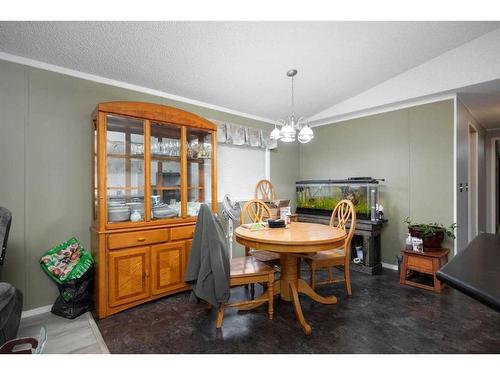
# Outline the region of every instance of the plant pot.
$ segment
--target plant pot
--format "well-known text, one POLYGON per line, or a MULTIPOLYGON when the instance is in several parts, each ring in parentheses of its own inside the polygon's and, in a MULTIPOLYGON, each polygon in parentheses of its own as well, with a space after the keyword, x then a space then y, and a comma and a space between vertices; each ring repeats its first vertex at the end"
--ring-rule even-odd
POLYGON ((441 245, 444 239, 445 235, 444 231, 440 230, 436 230, 433 235, 426 237, 423 236, 423 231, 411 226, 408 228, 411 236, 414 237, 421 238, 423 241, 424 252, 433 251, 438 251, 441 247, 441 245))

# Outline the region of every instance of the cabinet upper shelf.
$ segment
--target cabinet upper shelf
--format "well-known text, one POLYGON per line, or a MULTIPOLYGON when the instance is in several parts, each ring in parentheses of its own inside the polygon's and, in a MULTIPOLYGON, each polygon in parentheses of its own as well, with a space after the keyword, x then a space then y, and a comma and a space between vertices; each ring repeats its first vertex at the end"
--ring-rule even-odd
MULTIPOLYGON (((174 161, 179 162, 181 161, 181 157, 177 156, 173 156, 157 155, 151 154, 151 160, 160 161, 174 161)), ((144 159, 144 155, 143 154, 137 155, 133 155, 113 153, 108 153, 107 155, 108 157, 128 159, 140 159, 140 160, 144 159)), ((210 160, 210 158, 188 158, 187 160, 188 162, 197 163, 204 163, 205 160, 210 160)))

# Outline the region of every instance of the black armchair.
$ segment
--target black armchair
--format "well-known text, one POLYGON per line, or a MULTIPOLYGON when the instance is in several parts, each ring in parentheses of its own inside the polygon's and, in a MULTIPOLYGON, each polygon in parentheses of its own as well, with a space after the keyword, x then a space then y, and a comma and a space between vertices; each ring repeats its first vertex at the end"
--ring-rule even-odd
POLYGON ((2 270, 6 252, 7 243, 9 235, 12 220, 12 216, 11 211, 4 207, 0 207, 0 247, 1 245, 0 252, 0 277, 2 270))
MULTIPOLYGON (((10 340, 16 337, 20 322, 23 302, 22 293, 16 288, 8 283, 0 282, 0 346, 6 341, 10 340)), ((7 209, 0 206, 0 276, 5 258, 7 244, 12 218, 11 212, 7 209)))

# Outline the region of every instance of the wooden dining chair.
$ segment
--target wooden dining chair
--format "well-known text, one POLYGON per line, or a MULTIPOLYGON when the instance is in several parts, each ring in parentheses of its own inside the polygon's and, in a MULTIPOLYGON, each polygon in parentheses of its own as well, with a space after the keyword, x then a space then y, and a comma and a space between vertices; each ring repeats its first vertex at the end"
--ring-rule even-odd
POLYGON ((274 187, 270 181, 265 179, 262 179, 257 183, 255 191, 255 199, 259 199, 265 201, 271 201, 275 199, 275 191, 274 187))
POLYGON ((351 220, 349 231, 342 247, 337 249, 329 250, 302 256, 302 259, 310 266, 310 284, 313 289, 318 285, 335 283, 340 282, 345 282, 346 291, 348 295, 352 295, 349 267, 351 251, 351 242, 354 234, 356 223, 356 214, 354 204, 349 200, 343 200, 338 203, 334 209, 330 219, 329 225, 345 230, 347 222, 351 220), (316 281, 316 271, 322 269, 328 269, 328 280, 316 281), (338 279, 334 279, 333 270, 334 267, 343 267, 344 271, 344 278, 338 279))
POLYGON ((273 319, 273 298, 274 292, 273 288, 274 276, 274 269, 259 261, 251 256, 231 258, 230 269, 230 287, 243 286, 250 284, 261 283, 266 284, 267 287, 262 295, 257 298, 252 297, 251 300, 220 305, 217 313, 216 324, 217 329, 222 328, 225 307, 237 307, 241 310, 250 310, 264 303, 268 303, 268 315, 269 319, 273 319))
MULTIPOLYGON (((242 209, 240 219, 241 224, 245 224, 249 218, 251 223, 255 223, 263 221, 271 217, 271 212, 268 206, 261 200, 257 199, 253 199, 245 203, 242 209)), ((256 259, 272 267, 273 267, 279 264, 280 257, 279 254, 273 252, 262 250, 257 251, 246 247, 245 250, 245 256, 252 256, 256 259)))
MULTIPOLYGON (((229 287, 243 286, 247 286, 248 284, 261 283, 266 286, 265 292, 255 300, 253 294, 251 300, 242 301, 231 303, 220 303, 218 307, 216 322, 216 328, 222 328, 225 307, 237 307, 241 310, 247 310, 252 309, 263 304, 268 303, 268 313, 269 319, 273 319, 273 295, 274 269, 259 261, 251 256, 245 256, 229 259, 229 287)), ((204 231, 204 225, 209 229, 215 229, 210 226, 210 222, 203 223, 198 221, 195 231, 193 241, 193 246, 198 246, 202 249, 209 249, 210 245, 209 241, 216 241, 213 246, 221 251, 220 257, 225 258, 228 254, 225 241, 221 240, 220 236, 198 236, 198 230, 204 231), (201 243, 197 239, 201 239, 201 243)), ((201 268, 201 256, 197 250, 191 251, 188 262, 188 272, 197 275, 201 268), (191 257, 197 257, 196 253, 200 259, 195 258, 191 260, 191 257), (190 270, 190 265, 194 266, 190 270)), ((200 211, 200 217, 203 217, 206 212, 210 213, 214 225, 221 224, 207 205, 202 205, 200 211)), ((190 276, 188 278, 189 282, 196 280, 190 276)), ((213 308, 213 305, 209 303, 209 309, 213 308)), ((220 225, 221 233, 222 236, 223 229, 220 225)))

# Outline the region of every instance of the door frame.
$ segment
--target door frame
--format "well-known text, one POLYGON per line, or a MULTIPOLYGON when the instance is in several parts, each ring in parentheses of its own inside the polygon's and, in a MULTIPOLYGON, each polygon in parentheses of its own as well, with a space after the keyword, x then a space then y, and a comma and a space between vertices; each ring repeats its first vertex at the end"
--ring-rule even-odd
POLYGON ((467 145, 468 149, 468 217, 468 239, 470 243, 479 232, 478 223, 479 225, 479 196, 478 192, 479 182, 479 137, 478 128, 470 121, 468 122, 467 137, 468 141, 467 145), (474 162, 473 166, 475 170, 474 180, 473 181, 470 174, 471 170, 471 133, 474 133, 474 162), (471 207, 474 202, 474 216, 471 215, 472 213, 471 207), (472 233, 472 228, 475 228, 476 233, 472 233), (472 225, 474 219, 474 226, 472 225))
POLYGON ((496 206, 497 202, 496 195, 496 181, 498 177, 496 169, 496 142, 500 141, 500 137, 492 137, 490 147, 490 162, 491 160, 490 167, 490 187, 491 207, 490 212, 491 222, 490 233, 496 233, 497 222, 496 213, 496 206))

